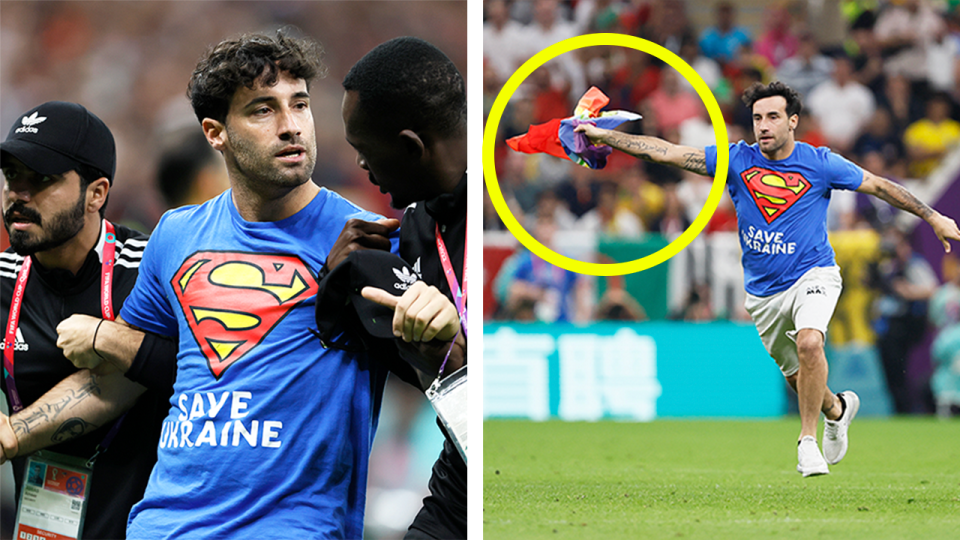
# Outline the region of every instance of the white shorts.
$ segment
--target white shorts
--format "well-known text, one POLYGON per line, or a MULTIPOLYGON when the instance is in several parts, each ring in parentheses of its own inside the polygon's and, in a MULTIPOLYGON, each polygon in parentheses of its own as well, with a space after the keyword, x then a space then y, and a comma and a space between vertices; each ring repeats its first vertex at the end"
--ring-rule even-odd
POLYGON ((842 283, 839 266, 812 268, 787 290, 767 297, 759 297, 746 293, 745 307, 755 323, 762 341, 768 352, 775 360, 786 378, 794 374, 799 370, 799 362, 795 339, 798 331, 802 329, 818 329, 825 335, 842 289, 842 283))

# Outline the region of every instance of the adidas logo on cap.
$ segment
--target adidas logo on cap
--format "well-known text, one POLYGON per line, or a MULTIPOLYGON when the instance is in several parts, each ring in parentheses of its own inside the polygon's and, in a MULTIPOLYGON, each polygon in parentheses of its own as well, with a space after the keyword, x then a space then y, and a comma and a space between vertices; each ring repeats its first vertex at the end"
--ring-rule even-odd
POLYGON ((23 117, 21 121, 22 127, 15 130, 15 133, 38 133, 38 128, 34 127, 37 124, 41 123, 47 119, 46 117, 38 117, 38 111, 35 111, 32 115, 23 117))

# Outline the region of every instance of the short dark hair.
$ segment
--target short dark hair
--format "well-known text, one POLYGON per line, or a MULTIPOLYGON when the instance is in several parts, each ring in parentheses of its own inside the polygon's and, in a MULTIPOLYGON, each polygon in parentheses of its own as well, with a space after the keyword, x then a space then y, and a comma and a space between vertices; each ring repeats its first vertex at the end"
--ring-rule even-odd
POLYGON ((802 103, 798 92, 780 81, 774 81, 767 85, 758 82, 753 84, 744 91, 742 95, 742 99, 745 105, 751 110, 756 101, 766 98, 776 96, 784 97, 786 101, 786 111, 788 118, 794 115, 799 115, 802 109, 802 103))
MULTIPOLYGON (((78 163, 75 171, 78 175, 80 179, 80 190, 81 194, 84 193, 88 186, 94 181, 102 177, 109 179, 109 176, 105 173, 93 167, 83 164, 78 163)), ((109 192, 107 198, 99 210, 100 217, 103 218, 105 215, 105 211, 109 198, 109 192)))
POLYGON ((187 197, 200 171, 210 164, 215 162, 219 154, 209 145, 203 131, 194 126, 170 134, 168 139, 162 142, 161 152, 157 168, 156 184, 168 206, 173 207, 180 206, 187 197))
POLYGON ((188 84, 187 93, 199 122, 208 117, 224 123, 228 112, 230 101, 236 90, 243 86, 252 89, 257 81, 268 86, 276 85, 280 72, 286 72, 294 77, 306 80, 308 86, 313 79, 325 75, 326 69, 322 62, 323 48, 319 43, 308 38, 295 38, 287 35, 288 31, 280 28, 274 37, 263 34, 244 34, 237 38, 224 40, 207 51, 198 63, 188 84))
POLYGON ((386 42, 374 48, 352 67, 343 81, 344 90, 358 92, 360 108, 373 118, 380 118, 414 131, 430 128, 440 135, 447 136, 460 132, 466 124, 466 96, 463 78, 451 60, 440 50, 426 41, 412 37, 400 37, 386 42))

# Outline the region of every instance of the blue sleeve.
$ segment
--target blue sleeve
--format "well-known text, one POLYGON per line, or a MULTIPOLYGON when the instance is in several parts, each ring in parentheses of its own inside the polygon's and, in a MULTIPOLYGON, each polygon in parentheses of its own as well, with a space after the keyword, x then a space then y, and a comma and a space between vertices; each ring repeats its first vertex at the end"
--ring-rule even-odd
POLYGON ((715 145, 711 145, 704 148, 705 155, 706 167, 707 171, 710 176, 715 176, 716 172, 717 156, 717 148, 715 145))
POLYGON ((825 165, 830 183, 830 189, 856 190, 860 187, 863 179, 863 171, 860 167, 841 156, 827 150, 825 154, 825 165))
MULTIPOLYGON (((710 176, 716 176, 716 171, 718 155, 717 148, 714 144, 704 148, 706 167, 707 171, 710 176)), ((736 144, 731 143, 729 146, 730 152, 729 156, 728 171, 732 169, 735 154, 740 143, 736 144)), ((731 180, 729 172, 725 183, 728 190, 732 196, 737 184, 731 180)))
POLYGON ((129 324, 163 336, 176 337, 179 333, 178 323, 164 292, 164 283, 162 279, 162 262, 165 258, 164 227, 166 214, 161 220, 146 246, 138 271, 138 278, 131 293, 126 299, 120 313, 121 317, 129 324))

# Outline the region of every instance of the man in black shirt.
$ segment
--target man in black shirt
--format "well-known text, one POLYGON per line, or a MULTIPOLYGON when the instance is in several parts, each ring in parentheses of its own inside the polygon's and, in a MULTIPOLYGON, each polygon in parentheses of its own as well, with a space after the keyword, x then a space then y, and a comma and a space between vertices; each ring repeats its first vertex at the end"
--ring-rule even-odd
MULTIPOLYGON (((453 328, 466 324, 464 276, 467 190, 466 107, 464 81, 453 63, 433 45, 416 38, 396 38, 375 48, 351 68, 343 83, 346 90, 342 107, 346 139, 358 151, 357 165, 368 171, 370 180, 391 196, 394 208, 407 208, 400 227, 400 255, 420 276, 422 283, 410 288, 399 300, 384 299, 387 292, 365 289, 364 296, 390 306, 397 303, 394 325, 398 354, 413 365, 434 365, 433 371, 420 376, 425 387, 435 378, 446 353, 451 350, 450 359, 441 375, 447 375, 466 362, 466 331, 451 330, 451 310, 453 328), (441 262, 441 251, 448 252, 447 263, 441 262)), ((445 442, 429 483, 430 493, 406 536, 406 540, 466 538, 466 465, 445 429, 445 442)), ((355 220, 348 223, 327 260, 327 269, 332 269, 354 249, 388 246, 384 238, 397 227, 395 221, 372 223, 355 220)))
POLYGON ((82 535, 86 538, 123 538, 130 507, 141 499, 153 465, 167 396, 151 391, 141 395, 143 388, 117 373, 101 377, 74 367, 57 346, 57 325, 75 312, 111 319, 117 313, 135 283, 147 236, 102 218, 115 172, 116 160, 114 137, 103 122, 80 105, 49 101, 20 116, 0 148, 0 165, 4 178, 2 198, 3 221, 12 246, 0 255, 0 316, 6 332, 3 347, 5 372, 4 391, 13 415, 9 419, 0 414, 0 460, 12 459, 18 495, 23 487, 26 457, 38 448, 18 445, 28 432, 33 440, 53 443, 51 451, 88 460, 96 454, 82 535), (71 413, 71 408, 93 395, 127 404, 137 401, 124 418, 101 425, 91 424, 71 413), (83 379, 77 386, 59 394, 49 405, 32 404, 65 378, 83 379), (107 377, 118 379, 117 384, 104 385, 107 377))

